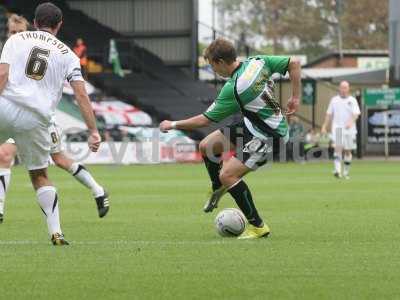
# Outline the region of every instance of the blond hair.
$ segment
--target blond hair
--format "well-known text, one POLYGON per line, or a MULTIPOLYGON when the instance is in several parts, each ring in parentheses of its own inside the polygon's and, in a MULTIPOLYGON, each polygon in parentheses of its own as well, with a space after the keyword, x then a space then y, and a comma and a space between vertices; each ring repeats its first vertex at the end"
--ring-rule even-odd
POLYGON ((26 29, 27 28, 29 27, 29 23, 25 17, 15 14, 11 14, 8 19, 7 26, 8 28, 12 23, 17 24, 25 25, 26 29))

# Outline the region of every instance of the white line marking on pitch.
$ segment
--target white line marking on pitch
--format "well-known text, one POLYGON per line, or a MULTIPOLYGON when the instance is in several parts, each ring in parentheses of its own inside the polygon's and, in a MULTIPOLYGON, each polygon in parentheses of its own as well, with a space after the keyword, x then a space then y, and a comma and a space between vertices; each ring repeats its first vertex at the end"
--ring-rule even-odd
MULTIPOLYGON (((71 239, 71 244, 80 245, 124 245, 124 244, 128 245, 132 244, 133 245, 137 244, 138 245, 161 245, 159 244, 166 245, 209 245, 216 244, 214 245, 222 244, 226 244, 234 242, 238 242, 233 238, 231 239, 227 238, 223 240, 207 241, 158 241, 124 240, 119 240, 111 241, 107 240, 103 241, 72 241, 71 239)), ((0 241, 0 245, 17 245, 48 244, 48 241, 40 241, 18 240, 11 240, 7 241, 0 241)))

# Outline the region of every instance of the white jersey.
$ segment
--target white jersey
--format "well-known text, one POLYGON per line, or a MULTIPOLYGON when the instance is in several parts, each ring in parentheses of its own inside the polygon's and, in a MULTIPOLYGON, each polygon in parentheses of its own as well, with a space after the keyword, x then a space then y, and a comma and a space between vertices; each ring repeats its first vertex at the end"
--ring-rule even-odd
MULTIPOLYGON (((356 99, 352 95, 344 98, 338 95, 332 98, 329 105, 326 113, 332 115, 332 133, 338 128, 344 129, 347 123, 351 119, 353 115, 360 115, 360 109, 356 99)), ((347 132, 356 133, 357 131, 356 126, 354 123, 353 126, 347 132)))
POLYGON ((36 112, 43 116, 46 120, 50 120, 62 95, 63 82, 66 80, 70 81, 83 80, 81 73, 79 58, 72 52, 70 48, 60 41, 53 34, 43 31, 27 31, 12 35, 6 42, 1 54, 0 63, 5 63, 10 65, 8 81, 0 97, 36 112))

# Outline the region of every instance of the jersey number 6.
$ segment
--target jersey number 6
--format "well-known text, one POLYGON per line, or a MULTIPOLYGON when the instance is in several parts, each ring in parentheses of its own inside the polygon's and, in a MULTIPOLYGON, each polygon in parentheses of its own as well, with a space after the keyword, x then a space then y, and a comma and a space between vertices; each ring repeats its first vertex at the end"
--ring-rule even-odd
POLYGON ((31 51, 28 59, 25 71, 26 76, 32 79, 37 80, 41 80, 44 76, 46 72, 48 63, 46 59, 47 58, 48 58, 50 54, 50 50, 34 47, 31 51))

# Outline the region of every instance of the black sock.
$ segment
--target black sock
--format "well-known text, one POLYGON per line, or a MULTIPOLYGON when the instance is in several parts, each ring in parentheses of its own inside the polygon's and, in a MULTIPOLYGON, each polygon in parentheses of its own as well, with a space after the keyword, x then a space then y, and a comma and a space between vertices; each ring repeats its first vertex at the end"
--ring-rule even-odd
POLYGON ((231 195, 235 200, 238 206, 244 214, 249 222, 251 224, 257 227, 261 227, 263 225, 263 221, 258 214, 257 210, 254 204, 251 193, 246 183, 242 180, 232 187, 229 191, 231 195))
MULTIPOLYGON (((214 191, 221 187, 222 185, 219 179, 219 173, 221 166, 220 162, 215 162, 210 160, 208 157, 204 156, 203 155, 203 159, 210 178, 212 183, 212 188, 214 191)), ((217 156, 217 155, 214 157, 220 161, 221 155, 217 156)))

